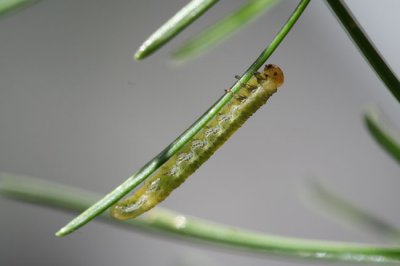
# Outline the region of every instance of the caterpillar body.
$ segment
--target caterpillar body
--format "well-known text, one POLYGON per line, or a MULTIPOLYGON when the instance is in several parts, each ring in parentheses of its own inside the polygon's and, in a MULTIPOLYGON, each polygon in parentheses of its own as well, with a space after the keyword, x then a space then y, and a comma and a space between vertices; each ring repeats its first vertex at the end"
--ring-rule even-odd
MULTIPOLYGON (((163 200, 176 188, 181 184, 196 170, 259 108, 264 104, 272 94, 276 92, 278 87, 282 85, 284 80, 283 72, 278 66, 269 64, 265 66, 263 73, 255 73, 247 83, 242 85, 242 87, 232 98, 219 114, 209 121, 207 125, 195 135, 195 137, 181 148, 181 150, 164 163, 155 173, 146 180, 142 186, 129 197, 117 202, 111 209, 111 214, 115 219, 124 220, 133 218, 147 211, 163 200)), ((232 93, 228 89, 226 93, 232 93)))

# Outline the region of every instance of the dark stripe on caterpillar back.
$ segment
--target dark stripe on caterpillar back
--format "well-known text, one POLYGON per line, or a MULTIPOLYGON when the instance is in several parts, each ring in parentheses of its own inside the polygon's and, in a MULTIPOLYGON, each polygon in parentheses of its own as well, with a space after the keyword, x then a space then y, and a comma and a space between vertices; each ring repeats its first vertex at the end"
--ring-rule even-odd
MULTIPOLYGON (((255 73, 251 79, 236 93, 227 105, 201 130, 197 133, 193 139, 183 146, 179 152, 173 156, 166 162, 151 176, 145 181, 143 185, 131 196, 122 200, 114 205, 111 210, 111 215, 117 219, 124 220, 135 217, 147 211, 163 200, 189 176, 196 170, 259 108, 264 104, 272 94, 276 92, 278 87, 282 85, 284 78, 282 70, 277 65, 266 65, 262 73, 255 73)), ((229 89, 226 93, 231 93, 229 89)))

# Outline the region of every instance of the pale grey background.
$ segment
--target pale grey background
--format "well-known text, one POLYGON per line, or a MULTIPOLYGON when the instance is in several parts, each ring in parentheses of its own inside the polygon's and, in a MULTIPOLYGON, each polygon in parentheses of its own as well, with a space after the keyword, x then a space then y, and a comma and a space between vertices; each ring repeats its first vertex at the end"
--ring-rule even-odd
MULTIPOLYGON (((102 193, 108 192, 156 154, 206 110, 234 81, 234 75, 242 73, 279 29, 298 2, 285 1, 241 33, 208 54, 184 65, 170 63, 169 52, 182 41, 245 1, 222 1, 174 41, 145 61, 137 63, 131 59, 134 51, 147 36, 187 1, 104 1, 94 0, 78 1, 48 0, 0 20, 0 171, 38 177, 102 193)), ((399 226, 399 166, 376 145, 366 132, 360 118, 361 111, 370 103, 378 103, 398 126, 399 106, 365 62, 322 1, 313 1, 291 33, 269 61, 283 67, 286 77, 285 86, 208 162, 161 205, 174 210, 215 221, 280 235, 309 238, 371 243, 383 243, 382 239, 369 234, 351 230, 306 207, 299 192, 306 177, 320 177, 336 191, 356 204, 399 226)), ((288 265, 297 265, 295 261, 247 254, 122 230, 102 223, 94 222, 67 238, 57 239, 52 234, 74 216, 70 214, 0 199, 0 265, 288 265)), ((346 1, 396 73, 400 73, 398 1, 353 1, 346 1)))

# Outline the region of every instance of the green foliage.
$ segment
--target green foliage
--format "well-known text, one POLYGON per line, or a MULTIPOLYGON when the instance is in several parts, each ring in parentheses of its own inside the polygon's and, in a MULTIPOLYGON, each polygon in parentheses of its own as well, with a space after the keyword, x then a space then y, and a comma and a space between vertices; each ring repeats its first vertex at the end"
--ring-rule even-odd
POLYGON ((12 12, 28 6, 38 1, 39 0, 0 0, 0 17, 1 17, 12 12))
POLYGON ((204 114, 188 129, 184 132, 174 141, 169 145, 154 158, 141 168, 137 173, 130 177, 123 183, 70 222, 56 233, 57 236, 64 236, 76 230, 90 221, 110 207, 120 199, 140 184, 164 163, 182 148, 188 142, 230 101, 234 94, 238 92, 243 84, 247 83, 252 76, 266 61, 272 54, 294 25, 309 3, 309 0, 302 0, 297 7, 288 20, 278 33, 270 45, 266 47, 255 61, 247 70, 243 76, 236 82, 231 89, 232 93, 226 94, 222 97, 204 114))
MULTIPOLYGON (((103 198, 93 204, 101 196, 73 188, 5 174, 0 177, 0 194, 7 197, 76 212, 86 210, 57 232, 57 236, 64 236, 76 230, 98 216, 112 224, 134 228, 140 228, 145 231, 154 231, 196 240, 204 240, 209 243, 256 252, 306 259, 333 260, 349 262, 400 263, 400 249, 396 247, 371 246, 288 238, 263 234, 216 224, 160 209, 152 212, 151 216, 145 214, 139 218, 122 223, 111 219, 103 212, 140 184, 192 139, 231 99, 272 54, 294 25, 308 5, 309 0, 301 0, 291 16, 271 42, 254 62, 231 88, 231 92, 224 95, 202 116, 188 129, 131 177, 103 198)), ((210 47, 269 8, 275 2, 272 0, 251 0, 245 5, 207 30, 185 44, 174 54, 178 57, 191 56, 210 47)), ((387 65, 342 1, 338 0, 327 0, 328 4, 369 63, 396 99, 400 101, 400 82, 387 65)), ((146 40, 135 55, 135 59, 143 59, 157 50, 179 33, 215 4, 218 0, 193 0, 146 40)), ((326 190, 316 184, 315 189, 320 201, 355 221, 363 222, 378 231, 394 234, 394 230, 384 222, 369 215, 326 190)), ((395 159, 400 162, 400 136, 377 115, 369 112, 364 117, 367 128, 376 141, 395 159)), ((2 0, 0 4, 0 16, 36 1, 22 0, 2 0)))
MULTIPOLYGON (((167 236, 193 240, 200 240, 204 243, 221 246, 231 249, 238 249, 257 254, 261 254, 290 257, 295 259, 325 261, 380 263, 400 263, 400 247, 369 246, 358 244, 352 244, 337 242, 308 240, 276 236, 215 223, 172 212, 158 207, 148 213, 134 219, 122 222, 113 219, 108 215, 104 213, 100 215, 101 220, 114 225, 136 230, 137 229, 151 233, 162 233, 167 236)), ((26 202, 35 203, 62 210, 75 212, 82 211, 93 203, 100 195, 94 194, 70 187, 25 177, 6 174, 0 174, 0 195, 26 202)))
POLYGON ((276 4, 279 0, 250 0, 245 4, 231 14, 218 21, 208 28, 183 44, 173 53, 174 58, 182 60, 186 60, 198 55, 209 50, 218 43, 224 40, 252 21, 259 17, 276 4))

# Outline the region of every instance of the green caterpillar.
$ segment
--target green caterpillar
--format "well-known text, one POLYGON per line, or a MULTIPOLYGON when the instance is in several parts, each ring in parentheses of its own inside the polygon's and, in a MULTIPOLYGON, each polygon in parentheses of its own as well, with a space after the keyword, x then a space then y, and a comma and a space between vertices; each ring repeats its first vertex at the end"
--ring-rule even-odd
MULTIPOLYGON (((157 204, 162 201, 176 188, 181 184, 211 156, 242 124, 258 109, 264 104, 272 94, 276 92, 278 87, 282 85, 284 80, 284 76, 282 71, 278 66, 269 64, 265 66, 263 73, 255 73, 247 83, 243 85, 239 91, 221 111, 221 112, 208 122, 206 126, 196 134, 193 140, 184 145, 178 153, 173 156, 167 161, 150 177, 143 184, 133 195, 118 202, 111 208, 111 214, 115 219, 123 220, 134 218, 152 208, 157 204)), ((228 89, 226 93, 232 93, 228 89)))

